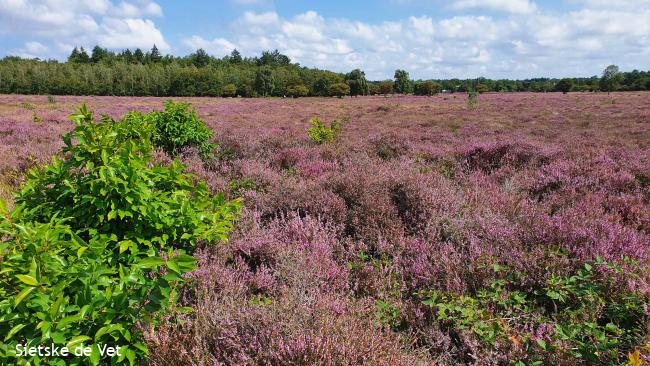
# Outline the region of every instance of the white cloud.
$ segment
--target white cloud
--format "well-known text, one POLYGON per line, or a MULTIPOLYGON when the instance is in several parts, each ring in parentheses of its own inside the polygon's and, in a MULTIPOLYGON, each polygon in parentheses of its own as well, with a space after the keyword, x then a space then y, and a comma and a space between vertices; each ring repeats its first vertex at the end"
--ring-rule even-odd
POLYGON ((47 53, 49 50, 49 48, 38 42, 33 41, 27 42, 24 46, 16 51, 16 55, 21 57, 28 58, 36 58, 47 53))
POLYGON ((528 0, 457 0, 452 3, 451 8, 458 10, 477 9, 487 9, 519 14, 526 14, 534 12, 537 8, 536 4, 528 0))
POLYGON ((30 42, 14 52, 41 57, 65 57, 74 45, 89 47, 99 44, 104 47, 115 48, 135 47, 148 48, 155 44, 163 51, 170 51, 170 47, 153 21, 147 18, 162 16, 162 7, 152 0, 134 0, 124 1, 100 0, 0 0, 0 34, 30 38, 30 42), (29 43, 56 44, 56 48, 28 49, 29 43))
POLYGON ((277 24, 279 20, 279 16, 276 12, 256 13, 247 10, 244 14, 242 21, 243 24, 251 26, 268 26, 272 25, 277 24))
POLYGON ((113 48, 138 48, 149 49, 154 43, 161 51, 167 51, 171 48, 164 39, 161 32, 155 27, 154 23, 150 20, 129 18, 125 19, 113 18, 105 18, 104 22, 100 25, 101 31, 97 36, 98 43, 104 47, 113 48))
MULTIPOLYGON (((471 15, 460 15, 439 19, 423 16, 412 16, 401 20, 372 23, 342 18, 327 18, 311 10, 290 18, 284 18, 274 12, 257 13, 249 11, 233 22, 231 31, 210 41, 197 35, 185 40, 184 44, 194 49, 200 46, 218 56, 224 56, 235 47, 247 56, 259 55, 264 50, 277 49, 303 65, 345 72, 357 67, 363 68, 371 79, 390 78, 396 68, 405 68, 416 78, 479 77, 525 77, 579 75, 596 74, 609 63, 619 63, 623 69, 637 68, 650 57, 650 11, 643 8, 632 10, 582 6, 576 10, 563 13, 546 12, 530 1, 489 1, 479 2, 484 6, 509 12, 501 16, 471 15)), ((455 1, 456 5, 470 6, 472 0, 455 1)))
POLYGON ((216 38, 210 41, 202 38, 198 36, 191 36, 193 37, 184 40, 183 42, 185 45, 193 50, 196 50, 200 48, 204 49, 206 52, 217 55, 226 55, 230 53, 237 48, 236 45, 223 38, 216 38))

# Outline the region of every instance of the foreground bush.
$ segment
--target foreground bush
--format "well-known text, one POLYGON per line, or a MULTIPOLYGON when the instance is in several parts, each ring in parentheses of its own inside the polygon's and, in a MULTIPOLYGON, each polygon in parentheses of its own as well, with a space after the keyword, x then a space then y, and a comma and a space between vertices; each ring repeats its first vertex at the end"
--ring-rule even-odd
MULTIPOLYGON (((16 207, 11 214, 4 208, 0 213, 0 231, 5 235, 0 245, 1 276, 0 281, 0 334, 4 335, 0 348, 0 362, 13 361, 17 343, 33 346, 54 344, 71 348, 83 343, 94 348, 89 362, 96 365, 101 359, 114 364, 134 363, 148 354, 145 345, 139 341, 142 327, 153 327, 161 316, 185 310, 175 308, 178 289, 183 281, 182 275, 194 269, 195 259, 190 255, 199 242, 212 243, 226 239, 238 210, 238 202, 227 202, 221 196, 212 197, 204 183, 195 183, 193 176, 183 173, 184 166, 175 160, 170 166, 158 166, 151 163, 152 141, 156 126, 147 120, 130 117, 118 122, 105 119, 97 124, 83 106, 79 113, 71 116, 77 127, 64 137, 63 159, 55 157, 50 165, 31 171, 16 200, 16 207), (122 346, 121 357, 102 357, 98 349, 102 343, 122 346)), ((66 364, 61 358, 47 358, 51 364, 66 364)), ((71 364, 80 364, 84 360, 74 359, 71 364)), ((40 358, 26 358, 37 364, 40 358)))

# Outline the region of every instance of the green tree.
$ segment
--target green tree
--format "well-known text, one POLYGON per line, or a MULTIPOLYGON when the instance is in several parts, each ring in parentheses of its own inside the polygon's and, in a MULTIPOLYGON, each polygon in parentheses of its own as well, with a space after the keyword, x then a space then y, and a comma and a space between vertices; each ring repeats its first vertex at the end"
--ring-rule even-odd
POLYGON ((387 81, 384 81, 379 84, 379 93, 384 95, 385 96, 392 93, 393 91, 393 82, 389 80, 385 80, 387 81))
POLYGON ((300 97, 304 97, 308 96, 309 92, 309 90, 305 85, 299 84, 301 85, 294 85, 287 88, 287 94, 292 97, 296 98, 300 97))
POLYGON ((399 94, 409 94, 413 92, 412 84, 409 78, 409 73, 403 70, 395 70, 394 79, 395 79, 393 87, 395 92, 399 94))
POLYGON ((69 63, 83 64, 88 63, 92 60, 90 58, 83 47, 79 48, 75 47, 68 58, 69 63))
POLYGON ((145 62, 145 56, 143 52, 140 48, 138 48, 134 51, 133 56, 133 58, 134 62, 142 64, 145 62))
POLYGON ((330 87, 331 83, 329 79, 323 76, 321 76, 321 77, 317 79, 312 88, 313 91, 313 95, 320 96, 328 96, 330 92, 330 87))
POLYGON ((227 97, 233 97, 237 95, 237 86, 234 84, 226 84, 222 89, 222 96, 227 97))
POLYGON ((562 92, 564 93, 562 94, 566 94, 572 90, 574 84, 572 79, 570 78, 563 78, 556 84, 555 89, 562 92))
POLYGON ((100 46, 96 45, 92 50, 90 58, 92 63, 97 63, 101 61, 107 57, 108 56, 108 52, 107 50, 100 47, 100 46))
POLYGON ((231 53, 230 57, 229 59, 230 63, 237 64, 241 63, 243 61, 242 57, 240 53, 237 49, 234 49, 231 53))
POLYGON ((478 83, 476 86, 475 90, 480 94, 482 94, 486 92, 489 92, 490 90, 489 86, 484 83, 478 83))
POLYGON ((621 74, 618 66, 614 65, 608 65, 604 70, 601 77, 600 82, 600 90, 607 90, 608 94, 612 91, 616 90, 620 82, 621 78, 621 74))
POLYGON ((350 95, 354 96, 363 95, 369 95, 369 89, 367 80, 363 71, 359 69, 356 69, 345 75, 347 76, 345 78, 350 90, 350 95))
POLYGON ((156 45, 154 44, 149 54, 149 59, 152 63, 156 63, 161 61, 162 60, 162 56, 159 51, 156 45))
POLYGON ((211 58, 205 50, 201 48, 199 48, 196 52, 190 55, 190 59, 193 64, 198 68, 203 67, 209 64, 211 59, 211 58))
POLYGON ((263 68, 256 71, 255 82, 255 90, 258 95, 266 97, 271 96, 275 88, 275 79, 271 68, 263 68))
POLYGON ((330 95, 332 96, 336 96, 340 98, 341 98, 346 95, 350 95, 351 91, 351 89, 349 85, 345 83, 335 83, 330 86, 329 91, 330 95))
POLYGON ((422 82, 418 82, 415 86, 415 91, 414 91, 416 95, 425 96, 432 96, 438 94, 441 90, 441 85, 433 81, 430 80, 422 82))

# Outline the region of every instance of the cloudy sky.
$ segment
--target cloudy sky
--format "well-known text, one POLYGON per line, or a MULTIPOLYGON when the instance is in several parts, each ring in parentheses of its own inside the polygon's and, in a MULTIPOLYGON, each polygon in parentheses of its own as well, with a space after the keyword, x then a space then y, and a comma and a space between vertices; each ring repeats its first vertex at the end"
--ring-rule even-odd
POLYGON ((185 55, 201 47, 219 58, 237 48, 244 56, 254 56, 267 49, 277 49, 303 65, 342 71, 361 67, 372 80, 390 78, 396 68, 405 68, 415 78, 489 77, 506 78, 589 76, 597 74, 608 64, 618 64, 622 70, 650 69, 650 0, 352 0, 304 1, 282 0, 204 0, 196 1, 156 0, 0 0, 0 55, 64 59, 75 45, 91 48, 96 44, 115 49, 142 47, 149 50, 154 43, 165 53, 185 55))

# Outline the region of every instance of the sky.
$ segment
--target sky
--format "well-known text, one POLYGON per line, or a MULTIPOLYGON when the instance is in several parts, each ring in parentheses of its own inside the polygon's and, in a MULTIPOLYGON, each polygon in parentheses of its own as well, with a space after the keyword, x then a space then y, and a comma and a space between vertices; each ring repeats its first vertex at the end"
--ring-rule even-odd
POLYGON ((257 56, 264 50, 276 49, 302 65, 344 72, 357 68, 363 69, 370 80, 392 79, 395 69, 406 69, 414 79, 471 78, 516 78, 586 76, 599 75, 607 65, 616 64, 623 70, 650 70, 650 0, 349 0, 305 1, 283 0, 156 0, 0 0, 0 56, 13 55, 64 60, 75 45, 90 49, 95 45, 117 50, 125 48, 149 50, 154 43, 162 52, 182 56, 202 48, 214 56, 223 57, 236 48, 245 56, 257 56))

